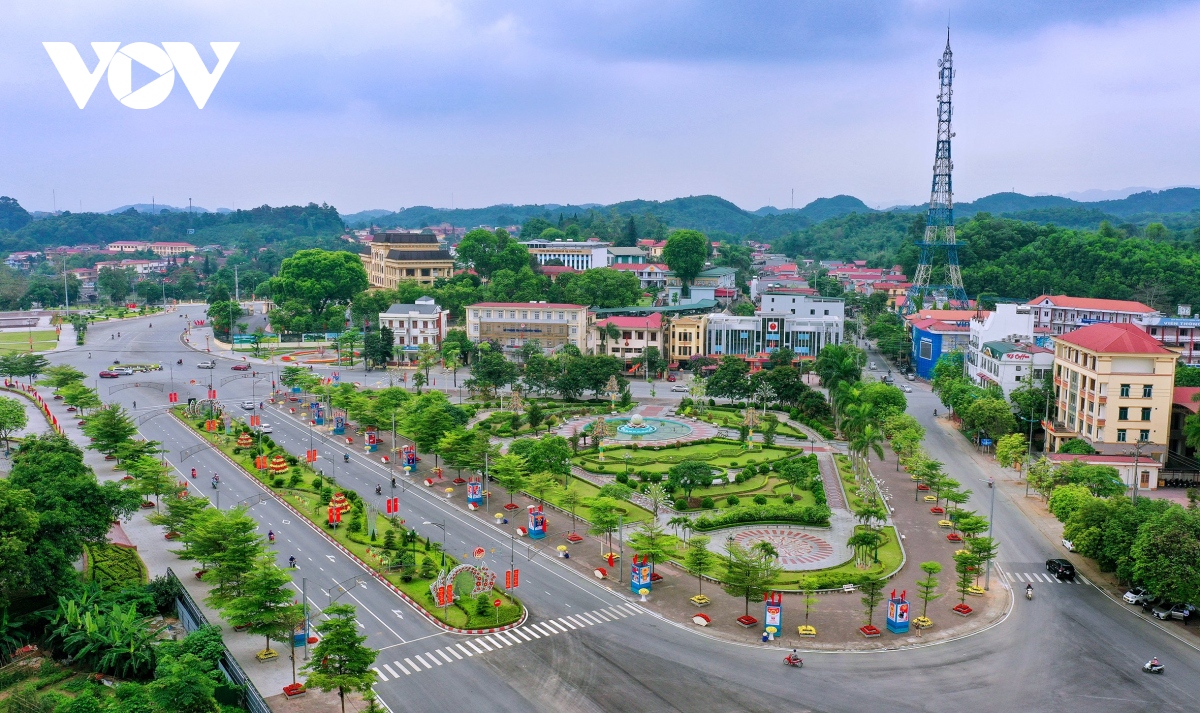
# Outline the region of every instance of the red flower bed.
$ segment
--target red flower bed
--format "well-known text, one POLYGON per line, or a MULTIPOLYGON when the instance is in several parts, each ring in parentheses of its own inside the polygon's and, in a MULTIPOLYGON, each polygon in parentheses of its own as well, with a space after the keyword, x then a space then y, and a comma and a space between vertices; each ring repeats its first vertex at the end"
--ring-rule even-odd
POLYGON ((582 542, 584 538, 580 535, 574 532, 567 535, 566 538, 569 542, 575 543, 582 542))
POLYGON ((149 501, 144 501, 140 504, 143 509, 147 509, 154 508, 155 506, 153 502, 149 501))
POLYGON ((947 535, 947 539, 952 542, 962 542, 963 540, 962 536, 957 533, 952 533, 947 535))
POLYGON ((286 697, 290 698, 304 694, 306 691, 304 684, 294 683, 283 687, 283 692, 286 697))
POLYGON ((748 615, 744 615, 737 618, 737 623, 744 627, 748 628, 754 626, 758 623, 757 619, 748 615))
POLYGON ((503 509, 511 511, 520 509, 520 506, 512 503, 503 505, 503 509))
POLYGON ((872 638, 880 636, 880 630, 876 627, 872 625, 867 625, 859 628, 859 630, 865 637, 872 638))
POLYGON ((466 480, 460 477, 453 479, 453 483, 457 485, 461 485, 467 482, 466 480))
POLYGON ((955 606, 951 609, 956 613, 965 616, 970 614, 974 610, 970 607, 964 603, 955 606))
POLYGON ((918 484, 917 489, 920 491, 926 491, 930 490, 930 486, 926 484, 918 484))
POLYGON ((663 576, 656 572, 651 572, 651 582, 657 582, 663 580, 663 576))
POLYGON ((941 507, 931 507, 930 512, 934 514, 944 514, 945 509, 941 507))

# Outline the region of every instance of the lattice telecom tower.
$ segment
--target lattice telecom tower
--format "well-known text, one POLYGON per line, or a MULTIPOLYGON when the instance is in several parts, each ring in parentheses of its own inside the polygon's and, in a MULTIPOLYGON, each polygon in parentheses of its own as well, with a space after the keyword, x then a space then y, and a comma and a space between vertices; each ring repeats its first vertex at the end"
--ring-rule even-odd
POLYGON ((938 126, 932 187, 924 239, 917 244, 920 248, 919 262, 912 286, 909 290, 906 307, 909 312, 923 309, 925 297, 931 297, 935 303, 964 308, 969 304, 964 289, 958 259, 953 216, 951 141, 954 135, 951 129, 952 107, 952 83, 954 75, 948 28, 947 42, 942 59, 938 62, 940 85, 938 100, 938 126), (934 253, 943 250, 946 257, 946 276, 949 284, 930 285, 934 253))

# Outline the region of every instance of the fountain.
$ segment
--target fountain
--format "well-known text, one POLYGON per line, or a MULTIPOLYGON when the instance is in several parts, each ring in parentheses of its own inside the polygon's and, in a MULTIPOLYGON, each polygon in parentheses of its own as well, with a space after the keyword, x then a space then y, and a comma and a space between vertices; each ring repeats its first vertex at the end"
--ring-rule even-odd
POLYGON ((643 436, 648 435, 657 431, 658 427, 645 422, 641 414, 634 414, 629 418, 627 423, 617 427, 617 432, 632 436, 643 436))

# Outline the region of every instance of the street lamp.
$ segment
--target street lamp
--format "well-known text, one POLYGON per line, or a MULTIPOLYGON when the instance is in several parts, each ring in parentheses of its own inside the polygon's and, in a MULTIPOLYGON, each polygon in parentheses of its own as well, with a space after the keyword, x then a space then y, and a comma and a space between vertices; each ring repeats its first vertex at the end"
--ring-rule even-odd
POLYGON ((440 528, 443 532, 442 543, 442 568, 445 569, 446 559, 445 551, 446 531, 445 519, 441 523, 430 521, 425 521, 421 524, 435 526, 440 528))
POLYGON ((1132 453, 1134 457, 1134 461, 1132 477, 1132 496, 1131 501, 1136 504, 1139 482, 1139 467, 1141 452, 1144 446, 1149 445, 1149 440, 1140 437, 1135 444, 1134 448, 1125 452, 1128 454, 1132 453))

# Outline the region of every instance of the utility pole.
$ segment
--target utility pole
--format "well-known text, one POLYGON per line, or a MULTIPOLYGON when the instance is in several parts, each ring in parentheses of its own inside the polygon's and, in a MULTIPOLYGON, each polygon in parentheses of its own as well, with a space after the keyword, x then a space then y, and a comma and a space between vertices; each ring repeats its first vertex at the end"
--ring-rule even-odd
MULTIPOLYGON (((989 482, 991 493, 989 512, 989 518, 988 537, 992 539, 992 533, 994 518, 994 507, 996 487, 994 482, 989 477, 989 482)), ((988 558, 985 579, 985 590, 990 590, 990 574, 992 566, 992 559, 988 558)))

